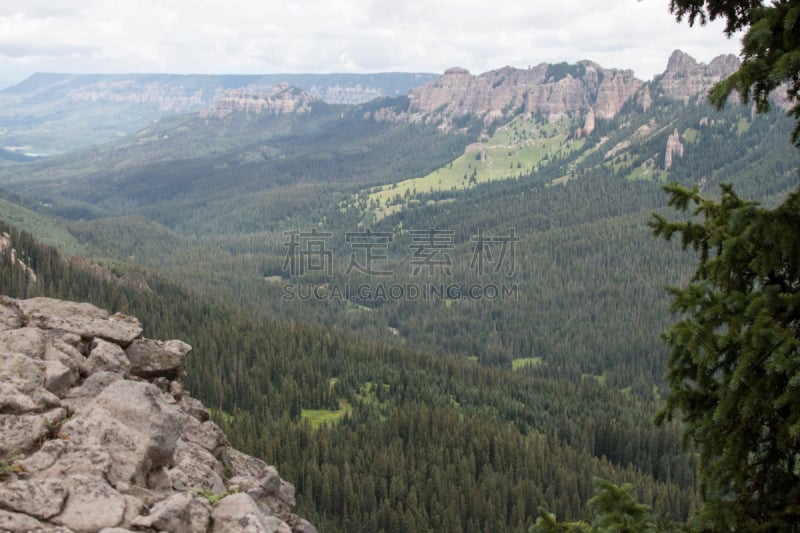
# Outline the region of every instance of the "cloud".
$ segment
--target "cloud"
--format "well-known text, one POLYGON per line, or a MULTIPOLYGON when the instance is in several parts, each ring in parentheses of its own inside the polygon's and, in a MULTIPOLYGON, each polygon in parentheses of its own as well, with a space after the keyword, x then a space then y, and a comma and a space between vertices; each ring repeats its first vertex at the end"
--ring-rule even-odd
POLYGON ((664 69, 670 52, 678 47, 704 61, 738 49, 737 41, 726 41, 719 25, 691 29, 674 21, 666 0, 562 0, 555 2, 508 0, 502 3, 472 0, 308 0, 293 2, 231 0, 227 2, 172 0, 168 2, 149 0, 62 0, 57 7, 44 0, 27 0, 15 6, 0 6, 0 71, 49 70, 80 72, 200 72, 217 73, 421 71, 438 72, 456 64, 477 73, 507 65, 522 67, 540 63, 591 59, 606 67, 633 68, 639 77, 648 78, 664 69))

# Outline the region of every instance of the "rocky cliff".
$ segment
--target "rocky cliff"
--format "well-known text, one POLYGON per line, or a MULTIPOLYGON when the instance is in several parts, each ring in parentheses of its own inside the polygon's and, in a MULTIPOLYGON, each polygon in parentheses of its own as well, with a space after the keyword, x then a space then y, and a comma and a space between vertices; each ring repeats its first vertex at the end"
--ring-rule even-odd
POLYGON ((210 110, 200 111, 200 116, 206 118, 223 118, 234 112, 240 111, 258 114, 265 113, 277 115, 287 113, 302 113, 310 111, 312 102, 317 99, 299 88, 285 84, 278 84, 265 91, 254 94, 244 90, 238 90, 230 91, 218 99, 215 105, 210 110))
POLYGON ((451 130, 460 117, 476 117, 488 124, 496 120, 505 120, 519 113, 540 114, 552 121, 572 113, 586 113, 591 110, 594 116, 601 118, 612 118, 642 84, 630 70, 605 69, 594 63, 585 61, 574 65, 561 64, 553 65, 543 64, 525 70, 506 67, 476 76, 461 68, 450 68, 440 78, 409 92, 409 106, 407 112, 392 115, 384 110, 377 111, 373 118, 414 122, 437 123, 445 130, 451 130))
POLYGON ((315 532, 313 525, 293 514, 294 488, 273 467, 234 449, 200 402, 183 389, 184 363, 192 348, 178 339, 164 342, 144 338, 137 318, 109 313, 91 305, 41 298, 16 300, 0 296, 0 524, 0 531, 86 532, 163 531, 183 533, 210 532, 315 532))
POLYGON ((669 98, 686 102, 692 99, 704 97, 714 84, 727 77, 739 68, 740 63, 737 57, 733 55, 722 55, 715 58, 708 64, 700 63, 687 54, 679 50, 675 50, 670 56, 665 72, 656 78, 656 86, 669 98))
POLYGON ((685 101, 703 96, 713 84, 729 75, 739 67, 739 61, 734 55, 720 56, 707 65, 699 62, 677 49, 669 60, 666 71, 652 82, 646 83, 636 78, 631 70, 608 69, 590 61, 582 61, 576 64, 543 64, 527 69, 506 67, 476 76, 461 68, 449 68, 441 77, 410 91, 408 109, 401 112, 391 109, 380 109, 370 114, 369 119, 435 124, 444 130, 456 129, 466 116, 481 119, 486 125, 496 121, 505 121, 518 114, 540 115, 550 121, 569 115, 584 117, 584 126, 575 134, 580 135, 593 131, 595 119, 612 119, 631 98, 646 110, 652 103, 651 84, 668 98, 685 101))

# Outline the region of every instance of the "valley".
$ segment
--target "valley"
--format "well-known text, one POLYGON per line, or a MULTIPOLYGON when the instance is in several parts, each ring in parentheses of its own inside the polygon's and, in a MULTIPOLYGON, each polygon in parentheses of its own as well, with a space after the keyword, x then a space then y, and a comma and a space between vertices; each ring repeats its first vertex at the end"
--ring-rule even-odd
MULTIPOLYGON (((187 386, 241 450, 266 459, 297 487, 297 512, 325 531, 528 531, 541 507, 571 520, 588 520, 593 476, 633 484, 638 498, 665 520, 684 521, 698 505, 695 453, 680 448, 681 423, 650 424, 663 399, 668 349, 660 336, 674 320, 666 287, 689 282, 698 253, 652 238, 653 213, 679 221, 662 186, 672 181, 717 198, 721 183, 731 183, 742 196, 776 206, 797 183, 799 156, 788 140, 793 122, 779 93, 770 112, 760 115, 734 101, 719 111, 705 101, 706 90, 739 67, 735 56, 722 56, 705 65, 676 50, 663 73, 649 81, 590 62, 501 69, 476 76, 453 68, 438 77, 395 78, 400 96, 383 87, 379 98, 355 102, 327 102, 302 85, 269 84, 207 99, 137 122, 119 122, 114 128, 134 127, 115 141, 101 128, 86 140, 107 140, 31 162, 8 162, 0 168, 0 216, 17 252, 38 275, 34 281, 10 261, 3 261, 0 282, 4 294, 79 299, 139 317, 151 338, 182 338, 194 346, 187 386), (408 290, 450 286, 428 298, 410 298, 408 290), (345 286, 364 288, 334 299, 331 294, 345 286), (386 296, 394 285, 405 289, 401 297, 386 296)), ((20 101, 68 82, 38 77, 10 92, 20 101)))

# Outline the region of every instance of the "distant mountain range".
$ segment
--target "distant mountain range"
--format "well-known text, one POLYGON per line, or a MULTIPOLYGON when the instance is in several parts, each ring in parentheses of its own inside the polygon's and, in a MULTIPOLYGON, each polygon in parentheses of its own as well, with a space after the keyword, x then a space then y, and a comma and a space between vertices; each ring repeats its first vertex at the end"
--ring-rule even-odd
POLYGON ((95 74, 86 75, 38 73, 18 84, 0 91, 0 147, 14 153, 7 158, 0 152, 0 160, 19 160, 20 156, 49 155, 114 139, 139 130, 155 119, 174 114, 198 111, 209 107, 229 91, 264 92, 279 84, 289 84, 302 89, 312 96, 331 104, 359 104, 378 97, 404 95, 411 89, 435 78, 435 74, 419 73, 223 75, 127 74, 95 74))

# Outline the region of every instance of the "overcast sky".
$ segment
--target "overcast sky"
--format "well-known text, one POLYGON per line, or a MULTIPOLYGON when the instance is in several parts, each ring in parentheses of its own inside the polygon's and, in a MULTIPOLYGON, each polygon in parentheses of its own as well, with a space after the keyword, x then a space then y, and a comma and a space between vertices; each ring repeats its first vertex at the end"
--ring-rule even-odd
POLYGON ((722 53, 739 53, 739 38, 725 39, 720 24, 692 28, 674 21, 668 11, 668 0, 288 0, 213 1, 197 0, 13 0, 0 3, 0 88, 17 82, 36 72, 110 73, 131 72, 213 73, 383 72, 394 71, 441 73, 450 66, 461 66, 476 74, 507 65, 523 68, 534 64, 590 59, 605 67, 630 68, 643 80, 663 71, 670 53, 678 47, 704 63, 722 53))

